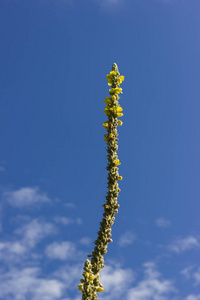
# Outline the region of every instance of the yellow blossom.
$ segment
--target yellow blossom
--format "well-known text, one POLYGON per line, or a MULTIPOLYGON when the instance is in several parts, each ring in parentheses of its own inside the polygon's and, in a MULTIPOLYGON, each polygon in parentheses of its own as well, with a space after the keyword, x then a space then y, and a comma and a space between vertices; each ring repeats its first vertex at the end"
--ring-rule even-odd
POLYGON ((79 284, 78 287, 79 291, 83 292, 83 284, 79 284))
POLYGON ((104 113, 108 116, 112 115, 111 114, 110 108, 105 108, 104 111, 104 113))
POLYGON ((118 158, 117 160, 114 161, 116 162, 114 162, 116 166, 121 164, 118 158))
POLYGON ((107 121, 103 123, 103 127, 106 129, 110 128, 109 127, 109 122, 107 121))
POLYGON ((117 80, 119 85, 120 84, 124 81, 124 76, 122 75, 123 76, 119 76, 117 80))
POLYGON ((106 76, 106 77, 108 81, 112 81, 113 76, 117 75, 117 72, 116 71, 112 71, 107 75, 106 76))
POLYGON ((122 88, 113 88, 108 91, 112 94, 117 94, 115 95, 122 93, 122 88))
POLYGON ((116 112, 120 112, 123 111, 123 108, 119 106, 118 106, 116 110, 118 111, 116 112))
POLYGON ((111 104, 112 102, 110 98, 111 97, 106 97, 104 101, 103 102, 107 104, 111 104))
POLYGON ((117 75, 117 72, 115 71, 110 71, 110 75, 115 76, 113 75, 117 75))
POLYGON ((123 115, 123 113, 117 113, 118 118, 119 117, 122 117, 123 115))
POLYGON ((122 176, 118 176, 118 180, 122 180, 124 178, 122 176))
POLYGON ((94 275, 90 275, 89 278, 90 281, 93 281, 94 277, 94 275))
POLYGON ((118 120, 118 124, 120 127, 123 123, 121 120, 118 120))
POLYGON ((116 96, 114 95, 111 96, 112 101, 115 101, 116 100, 116 96))
POLYGON ((104 289, 103 287, 98 287, 97 290, 97 292, 101 292, 105 290, 104 289))
POLYGON ((89 275, 89 273, 87 272, 83 275, 86 277, 90 276, 89 275))

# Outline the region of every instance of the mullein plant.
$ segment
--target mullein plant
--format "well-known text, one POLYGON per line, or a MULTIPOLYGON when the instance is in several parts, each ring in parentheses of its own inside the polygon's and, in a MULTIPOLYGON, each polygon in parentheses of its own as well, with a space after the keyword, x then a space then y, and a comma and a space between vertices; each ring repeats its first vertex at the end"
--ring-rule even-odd
POLYGON ((104 111, 108 119, 103 123, 103 127, 108 131, 104 136, 104 140, 107 145, 107 165, 108 177, 107 175, 108 182, 107 187, 108 189, 106 198, 106 202, 103 206, 104 210, 103 216, 98 233, 98 237, 94 243, 95 245, 94 250, 91 255, 87 255, 90 259, 85 260, 83 276, 77 288, 82 292, 82 300, 97 300, 98 298, 97 293, 104 290, 103 286, 100 282, 100 275, 99 273, 104 266, 104 256, 107 252, 108 243, 113 242, 111 238, 111 228, 115 219, 115 215, 118 211, 119 205, 117 201, 120 190, 119 188, 118 181, 123 179, 119 174, 118 167, 121 164, 118 158, 117 152, 118 148, 118 136, 117 127, 124 123, 118 118, 123 116, 123 110, 118 101, 120 99, 119 94, 122 93, 122 89, 120 85, 124 79, 124 76, 120 76, 117 65, 115 62, 112 67, 112 71, 107 76, 108 84, 111 88, 109 90, 109 96, 104 101, 106 104, 104 111))

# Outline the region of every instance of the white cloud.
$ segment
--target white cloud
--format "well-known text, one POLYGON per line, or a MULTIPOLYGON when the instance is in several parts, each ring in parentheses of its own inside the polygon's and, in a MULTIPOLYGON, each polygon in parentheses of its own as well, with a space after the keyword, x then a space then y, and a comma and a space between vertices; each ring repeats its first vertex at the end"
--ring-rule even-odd
POLYGON ((162 278, 161 274, 157 271, 154 263, 150 262, 144 264, 145 272, 144 270, 145 275, 143 280, 141 280, 135 288, 130 289, 128 293, 127 300, 153 300, 151 299, 158 300, 165 300, 169 299, 168 296, 170 293, 175 292, 175 289, 173 285, 173 282, 169 280, 163 279, 162 278))
POLYGON ((20 190, 11 191, 7 191, 3 193, 3 199, 7 201, 12 206, 20 208, 32 205, 38 203, 47 202, 51 201, 50 200, 45 193, 41 193, 37 187, 32 188, 30 187, 26 187, 22 188, 18 189, 20 190))
POLYGON ((197 248, 200 246, 200 244, 197 238, 192 236, 188 236, 188 237, 180 239, 175 240, 175 241, 168 246, 168 249, 171 251, 178 253, 189 250, 197 248))
MULTIPOLYGON (((70 265, 66 264, 64 265, 55 272, 54 271, 54 275, 55 277, 60 279, 65 283, 66 287, 67 290, 74 289, 74 287, 77 287, 77 285, 80 281, 81 275, 83 271, 83 263, 79 264, 79 263, 77 264, 70 265)), ((79 298, 80 300, 80 297, 79 298)))
POLYGON ((71 202, 64 204, 65 207, 72 208, 76 208, 76 205, 73 203, 69 203, 71 202))
POLYGON ((54 225, 48 222, 41 221, 38 219, 33 219, 28 223, 23 226, 19 229, 15 231, 15 233, 22 236, 22 243, 29 247, 33 247, 41 240, 47 236, 56 233, 56 229, 54 225))
POLYGON ((181 271, 180 274, 181 274, 187 279, 191 278, 191 274, 194 267, 192 266, 190 266, 186 268, 181 271))
POLYGON ((65 287, 63 283, 56 279, 52 279, 42 278, 40 274, 40 269, 35 267, 34 268, 12 269, 7 272, 2 270, 0 273, 0 299, 11 300, 11 299, 20 300, 39 300, 37 299, 44 300, 54 300, 62 296, 63 291, 65 287))
POLYGON ((64 217, 56 216, 54 219, 54 221, 61 224, 67 226, 65 225, 76 224, 80 225, 82 224, 82 220, 79 218, 74 219, 66 217, 64 217))
POLYGON ((132 244, 136 237, 136 235, 129 231, 126 232, 122 235, 121 236, 119 239, 118 243, 120 247, 124 247, 128 245, 132 244))
POLYGON ((195 280, 196 284, 200 284, 200 268, 198 268, 196 272, 195 272, 193 276, 195 280))
POLYGON ((156 227, 157 226, 162 228, 166 228, 171 226, 171 222, 167 219, 162 217, 155 220, 156 227))
POLYGON ((187 300, 200 300, 200 294, 198 295, 193 295, 195 294, 191 295, 193 294, 189 295, 184 299, 187 300))
POLYGON ((127 268, 122 268, 118 263, 114 263, 109 265, 105 265, 107 266, 101 271, 101 277, 100 281, 101 281, 105 289, 105 293, 109 293, 112 294, 112 299, 117 298, 115 297, 122 299, 122 297, 127 290, 135 279, 135 274, 132 270, 127 268))
POLYGON ((20 241, 6 241, 0 243, 0 260, 2 260, 2 262, 11 264, 14 263, 19 263, 23 256, 23 259, 25 259, 25 255, 27 252, 27 248, 23 245, 22 245, 20 241))
POLYGON ((91 238, 87 237, 83 237, 79 242, 81 244, 85 246, 87 246, 91 244, 92 242, 91 238))
POLYGON ((79 253, 77 251, 74 243, 67 241, 65 242, 60 242, 62 243, 55 242, 47 246, 45 252, 48 257, 52 259, 58 259, 63 260, 76 259, 79 257, 79 253))
POLYGON ((34 219, 15 231, 15 235, 13 235, 12 240, 8 240, 0 242, 0 259, 5 263, 13 264, 18 263, 24 261, 33 254, 31 251, 32 248, 36 246, 37 243, 47 236, 56 233, 56 228, 50 223, 45 222, 37 219, 34 219))

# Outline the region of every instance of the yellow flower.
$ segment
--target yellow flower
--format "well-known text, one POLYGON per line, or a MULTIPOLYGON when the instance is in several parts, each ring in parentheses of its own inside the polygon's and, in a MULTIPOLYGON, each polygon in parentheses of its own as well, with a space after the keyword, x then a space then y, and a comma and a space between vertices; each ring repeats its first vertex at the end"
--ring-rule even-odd
POLYGON ((122 180, 124 178, 122 176, 118 176, 118 180, 122 180))
POLYGON ((123 113, 117 113, 118 118, 119 117, 122 117, 123 115, 123 113))
POLYGON ((93 281, 94 277, 94 275, 90 275, 89 278, 90 281, 93 281))
POLYGON ((97 292, 101 292, 105 290, 104 289, 103 287, 98 287, 97 290, 97 292))
POLYGON ((114 162, 116 166, 121 164, 118 158, 117 160, 114 161, 116 162, 114 162))
POLYGON ((115 101, 116 100, 116 96, 114 95, 111 96, 112 101, 115 101))
POLYGON ((86 277, 90 276, 89 275, 89 273, 87 272, 83 275, 86 277))
POLYGON ((122 93, 122 88, 113 88, 108 91, 112 94, 117 94, 115 95, 122 93))
POLYGON ((79 284, 78 287, 79 291, 83 292, 83 284, 79 284))
POLYGON ((115 71, 111 71, 110 74, 106 75, 106 77, 108 81, 108 85, 111 86, 112 85, 113 77, 113 76, 117 75, 117 72, 115 71))
POLYGON ((119 76, 117 80, 119 85, 120 84, 124 81, 124 76, 119 76))
POLYGON ((106 97, 104 101, 103 102, 107 104, 111 104, 112 102, 110 98, 111 97, 106 97))
POLYGON ((117 72, 116 71, 112 71, 111 70, 110 75, 115 76, 113 75, 117 75, 117 72))
POLYGON ((110 128, 109 127, 109 122, 107 121, 103 123, 103 127, 106 129, 110 128))
POLYGON ((104 109, 104 113, 108 116, 112 115, 111 114, 110 109, 111 111, 111 109, 107 107, 104 109))
POLYGON ((119 112, 123 111, 123 108, 119 106, 117 108, 117 112, 119 112))
POLYGON ((118 120, 118 124, 120 127, 123 123, 121 120, 118 120))

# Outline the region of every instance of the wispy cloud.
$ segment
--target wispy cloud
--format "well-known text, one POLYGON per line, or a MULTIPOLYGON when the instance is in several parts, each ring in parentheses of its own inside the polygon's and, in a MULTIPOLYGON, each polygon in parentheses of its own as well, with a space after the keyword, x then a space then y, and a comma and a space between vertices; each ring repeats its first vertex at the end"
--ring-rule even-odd
POLYGON ((155 222, 156 226, 160 227, 161 228, 166 228, 171 226, 171 224, 170 220, 167 219, 163 217, 156 219, 155 222))
POLYGON ((194 266, 190 266, 188 267, 183 269, 180 273, 182 275, 187 279, 190 279, 192 275, 193 269, 194 271, 194 266))
POLYGON ((197 238, 193 236, 189 236, 185 238, 180 239, 182 238, 177 239, 168 246, 168 248, 169 250, 174 252, 179 253, 189 250, 194 249, 200 247, 200 244, 197 238))
POLYGON ((0 243, 0 259, 5 263, 11 263, 13 264, 18 263, 21 261, 25 261, 27 257, 31 255, 31 251, 37 244, 39 242, 44 238, 49 235, 56 233, 56 229, 54 225, 50 223, 42 221, 38 219, 33 219, 25 224, 19 228, 15 230, 15 232, 12 237, 12 240, 5 240, 0 243))
POLYGON ((124 247, 133 243, 136 238, 136 235, 130 231, 125 232, 123 235, 120 236, 118 243, 120 247, 124 247))
POLYGON ((86 246, 90 245, 92 242, 91 238, 87 237, 82 237, 84 238, 80 239, 79 243, 86 246))
POLYGON ((3 193, 3 200, 7 201, 9 204, 15 207, 21 208, 29 206, 37 203, 48 202, 50 201, 49 197, 44 193, 42 193, 40 192, 38 187, 33 187, 35 188, 29 187, 24 187, 14 191, 7 191, 3 193))
POLYGON ((9 299, 24 300, 28 299, 35 300, 54 300, 61 296, 63 291, 65 287, 63 282, 53 278, 50 279, 46 278, 42 278, 40 273, 40 269, 36 267, 31 268, 26 268, 18 269, 14 268, 6 272, 3 270, 0 271, 0 299, 9 299))
POLYGON ((143 280, 139 282, 135 288, 130 289, 129 293, 128 294, 127 300, 153 300, 151 299, 160 300, 165 300, 169 299, 168 296, 171 292, 172 293, 176 292, 172 281, 171 280, 163 279, 160 273, 156 270, 156 266, 153 262, 149 262, 144 264, 144 273, 145 275, 143 280))
POLYGON ((199 267, 195 273, 194 272, 194 277, 196 284, 200 284, 200 269, 199 267))
POLYGON ((190 294, 192 295, 188 295, 185 299, 186 300, 200 300, 200 294, 198 295, 190 294))
POLYGON ((76 248, 75 244, 69 241, 64 241, 66 242, 60 242, 62 243, 55 242, 47 246, 45 252, 48 257, 52 259, 67 260, 76 260, 81 257, 79 256, 81 255, 80 252, 77 251, 76 248))
POLYGON ((24 225, 20 228, 15 231, 16 234, 21 236, 22 238, 22 243, 28 246, 29 247, 33 247, 41 240, 47 236, 56 233, 56 227, 52 224, 49 222, 42 221, 38 219, 33 219, 28 223, 24 225))
POLYGON ((54 219, 54 221, 61 224, 66 226, 72 224, 76 224, 80 225, 82 224, 82 220, 79 218, 74 218, 76 219, 66 217, 56 216, 54 219))

